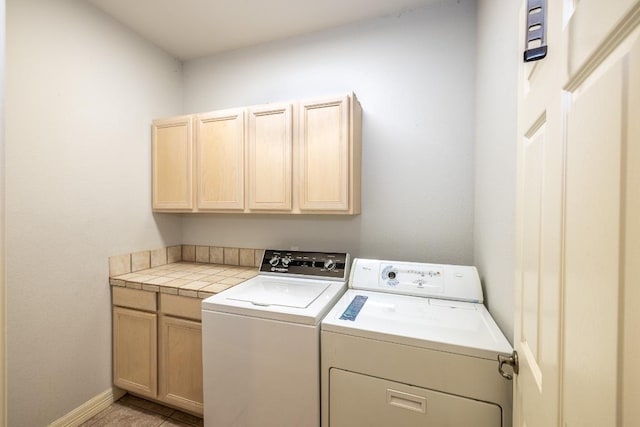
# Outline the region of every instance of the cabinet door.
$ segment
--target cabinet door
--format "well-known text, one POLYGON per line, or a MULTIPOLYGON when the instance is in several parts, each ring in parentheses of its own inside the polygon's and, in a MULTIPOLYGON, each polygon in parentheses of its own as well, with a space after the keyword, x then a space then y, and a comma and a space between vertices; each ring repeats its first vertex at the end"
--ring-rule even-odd
POLYGON ((350 159, 349 128, 349 98, 347 96, 335 98, 305 102, 300 103, 299 118, 299 202, 301 210, 334 211, 345 211, 349 209, 350 159))
POLYGON ((292 109, 290 104, 282 104, 252 108, 249 113, 248 154, 248 188, 249 210, 292 210, 291 188, 292 184, 292 109))
POLYGON ((160 315, 160 339, 159 343, 160 383, 159 398, 163 401, 199 414, 203 413, 202 347, 201 323, 168 316, 160 315))
POLYGON ((117 307, 113 307, 113 336, 114 384, 126 390, 145 396, 155 398, 157 391, 157 328, 156 324, 157 318, 156 314, 117 307))
POLYGON ((154 210, 189 210, 193 209, 192 172, 192 121, 191 116, 185 116, 168 119, 154 120, 152 127, 152 191, 153 197, 152 206, 154 210))
POLYGON ((240 210, 244 208, 244 110, 238 109, 220 111, 198 115, 196 119, 197 183, 197 208, 205 210, 240 210))

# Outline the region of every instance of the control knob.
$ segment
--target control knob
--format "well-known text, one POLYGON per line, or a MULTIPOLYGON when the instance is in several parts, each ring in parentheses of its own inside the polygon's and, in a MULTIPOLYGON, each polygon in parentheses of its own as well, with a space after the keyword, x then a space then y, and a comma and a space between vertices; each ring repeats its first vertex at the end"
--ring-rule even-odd
POLYGON ((324 268, 327 270, 331 271, 335 270, 336 266, 337 265, 335 260, 333 259, 326 259, 324 263, 324 268))
POLYGON ((291 261, 291 258, 288 256, 286 256, 281 259, 282 265, 284 267, 288 267, 291 261))
POLYGON ((277 266, 280 260, 280 256, 278 255, 273 255, 271 259, 269 260, 269 264, 274 267, 277 266))

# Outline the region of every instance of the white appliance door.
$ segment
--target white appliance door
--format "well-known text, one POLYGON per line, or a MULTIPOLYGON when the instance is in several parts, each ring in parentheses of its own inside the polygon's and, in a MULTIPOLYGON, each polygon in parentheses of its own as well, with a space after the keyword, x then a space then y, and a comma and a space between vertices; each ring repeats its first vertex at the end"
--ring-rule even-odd
POLYGON ((414 427, 501 427, 501 408, 496 405, 448 394, 334 368, 330 373, 330 427, 386 427, 391 426, 414 427))

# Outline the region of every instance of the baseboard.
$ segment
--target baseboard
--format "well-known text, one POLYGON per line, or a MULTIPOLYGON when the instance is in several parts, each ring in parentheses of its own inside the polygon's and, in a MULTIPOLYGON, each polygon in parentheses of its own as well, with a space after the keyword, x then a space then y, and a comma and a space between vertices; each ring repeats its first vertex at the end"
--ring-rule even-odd
POLYGON ((49 427, 74 427, 78 426, 109 406, 127 393, 123 390, 116 387, 113 387, 96 396, 50 424, 49 427))

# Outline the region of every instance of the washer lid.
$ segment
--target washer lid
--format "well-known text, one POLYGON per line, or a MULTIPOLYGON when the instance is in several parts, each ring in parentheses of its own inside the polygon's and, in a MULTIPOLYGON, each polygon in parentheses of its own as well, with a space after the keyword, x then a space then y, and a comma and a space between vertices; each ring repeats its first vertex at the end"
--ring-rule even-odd
POLYGON ((233 314, 251 317, 311 325, 317 325, 321 319, 339 298, 346 289, 346 283, 317 279, 296 279, 288 277, 284 278, 260 275, 202 301, 202 310, 233 314))
POLYGON ((495 360, 498 354, 510 354, 513 349, 485 308, 483 304, 393 294, 361 290, 349 289, 322 321, 322 330, 442 351, 495 360))
POLYGON ((324 292, 329 286, 330 282, 318 282, 302 283, 298 280, 264 277, 262 280, 256 281, 248 286, 241 287, 231 295, 227 296, 228 300, 242 301, 250 303, 257 306, 278 306, 296 308, 306 308, 324 292))

